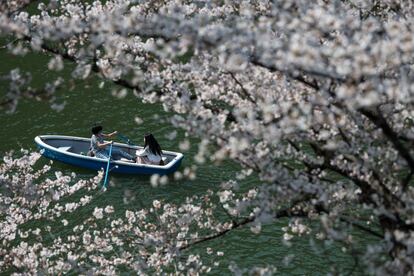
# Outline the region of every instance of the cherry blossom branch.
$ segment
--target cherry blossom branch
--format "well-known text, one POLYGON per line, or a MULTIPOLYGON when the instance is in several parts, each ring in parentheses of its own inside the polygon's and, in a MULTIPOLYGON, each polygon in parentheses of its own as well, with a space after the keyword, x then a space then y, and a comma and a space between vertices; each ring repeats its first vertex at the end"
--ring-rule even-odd
MULTIPOLYGON (((52 98, 50 92, 45 89, 34 89, 30 87, 24 91, 21 96, 29 98, 41 98, 44 100, 52 98)), ((11 99, 6 99, 0 102, 0 106, 4 107, 9 105, 13 103, 16 99, 12 99, 10 98, 11 99)))
POLYGON ((243 96, 248 99, 251 103, 256 104, 256 101, 254 99, 239 80, 236 77, 233 72, 227 71, 229 72, 225 72, 231 76, 231 77, 237 84, 240 88, 243 93, 243 96))
POLYGON ((340 220, 349 224, 359 229, 372 235, 381 239, 385 238, 384 237, 384 235, 377 232, 369 228, 364 226, 357 222, 356 222, 349 218, 342 216, 341 215, 340 220))
POLYGON ((16 0, 12 1, 5 1, 0 3, 0 12, 2 13, 6 13, 8 17, 19 11, 23 10, 29 6, 30 5, 36 2, 39 2, 39 0, 16 0))
MULTIPOLYGON (((233 222, 230 228, 224 230, 209 236, 202 238, 191 243, 185 245, 179 248, 180 251, 187 249, 197 244, 212 240, 221 237, 225 235, 231 231, 253 222, 254 222, 256 218, 255 216, 250 216, 252 217, 246 218, 239 222, 233 222)), ((292 218, 293 217, 307 217, 308 213, 301 210, 295 210, 296 206, 308 199, 308 196, 305 196, 304 199, 297 200, 289 207, 278 211, 273 217, 275 219, 286 217, 292 218)))
MULTIPOLYGON (((405 191, 411 177, 412 173, 414 173, 414 160, 411 156, 408 149, 406 149, 399 139, 399 136, 394 132, 379 111, 375 113, 367 109, 360 109, 360 112, 370 119, 374 124, 382 129, 385 135, 390 141, 394 146, 400 154, 407 162, 410 168, 410 172, 409 176, 404 180, 402 186, 405 191)), ((286 74, 296 80, 317 91, 319 90, 319 86, 316 81, 310 82, 302 76, 293 76, 289 71, 283 70, 272 65, 266 64, 256 59, 252 59, 251 62, 256 65, 266 68, 272 71, 279 72, 286 74)), ((336 81, 343 82, 344 79, 324 72, 306 71, 306 73, 315 75, 316 76, 330 79, 336 81)), ((341 129, 339 129, 339 132, 347 144, 350 145, 349 141, 341 129)), ((340 103, 339 105, 341 108, 342 106, 340 103)))
MULTIPOLYGON (((209 236, 201 238, 197 240, 187 244, 179 248, 180 251, 185 250, 195 245, 202 243, 219 238, 227 234, 233 230, 237 229, 250 223, 254 222, 257 217, 255 216, 250 216, 252 217, 246 218, 239 222, 233 221, 230 228, 224 230, 209 236)), ((300 209, 298 211, 297 206, 300 204, 308 201, 310 195, 305 195, 304 197, 295 201, 290 207, 277 211, 273 217, 274 219, 285 218, 292 218, 297 217, 308 218, 309 213, 300 209)), ((340 220, 376 237, 381 238, 385 237, 383 235, 352 220, 343 216, 340 216, 340 220)), ((322 212, 329 213, 325 208, 321 207, 318 210, 318 212, 322 212)))
POLYGON ((414 159, 411 157, 410 152, 400 141, 397 135, 379 111, 374 112, 365 108, 363 108, 359 111, 364 115, 373 123, 378 127, 381 128, 384 134, 394 146, 401 156, 405 159, 407 163, 410 168, 411 172, 414 172, 414 159))
POLYGON ((319 90, 319 86, 318 82, 314 79, 315 80, 309 80, 301 74, 292 72, 291 70, 288 70, 276 67, 275 65, 271 65, 266 63, 255 57, 254 57, 249 61, 254 65, 259 66, 263 68, 265 68, 271 71, 272 72, 278 72, 283 74, 315 90, 319 90))

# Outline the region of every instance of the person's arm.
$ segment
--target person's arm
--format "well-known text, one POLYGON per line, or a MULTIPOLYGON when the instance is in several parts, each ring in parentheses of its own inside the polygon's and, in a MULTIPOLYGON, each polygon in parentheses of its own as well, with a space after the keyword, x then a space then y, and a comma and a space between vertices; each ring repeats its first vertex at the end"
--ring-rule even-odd
POLYGON ((147 148, 145 148, 141 150, 137 150, 136 152, 136 156, 141 157, 147 156, 148 155, 147 148))
POLYGON ((98 142, 97 143, 98 148, 102 149, 106 148, 106 146, 111 144, 114 142, 112 141, 109 141, 107 142, 102 143, 98 142))
POLYGON ((118 132, 116 131, 113 132, 108 134, 103 134, 102 132, 102 136, 106 138, 112 138, 112 137, 117 135, 118 132))

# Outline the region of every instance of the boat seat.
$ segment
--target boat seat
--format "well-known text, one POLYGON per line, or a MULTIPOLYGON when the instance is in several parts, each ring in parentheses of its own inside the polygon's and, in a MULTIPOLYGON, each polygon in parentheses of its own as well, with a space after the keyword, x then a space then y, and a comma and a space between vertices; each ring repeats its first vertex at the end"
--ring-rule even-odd
POLYGON ((122 158, 118 160, 120 161, 132 163, 136 163, 133 161, 125 158, 122 158))
POLYGON ((69 151, 71 148, 71 146, 61 146, 63 147, 58 147, 59 150, 64 151, 69 151))

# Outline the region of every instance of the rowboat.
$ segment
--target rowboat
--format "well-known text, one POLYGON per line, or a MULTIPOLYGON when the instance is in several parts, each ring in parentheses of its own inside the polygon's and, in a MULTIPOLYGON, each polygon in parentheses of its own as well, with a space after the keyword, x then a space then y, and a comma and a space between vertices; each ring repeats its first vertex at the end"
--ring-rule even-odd
MULTIPOLYGON (((56 135, 39 135, 41 136, 36 136, 34 140, 42 155, 50 159, 56 160, 64 163, 84 168, 95 170, 105 169, 108 162, 108 160, 95 157, 86 156, 90 146, 90 138, 56 135)), ((180 153, 171 151, 163 151, 163 157, 164 165, 140 164, 134 163, 125 159, 117 160, 111 160, 110 165, 110 171, 112 172, 124 174, 141 174, 150 175, 155 174, 164 175, 173 173, 178 169, 184 156, 180 153)), ((144 147, 114 142, 113 145, 113 149, 118 148, 132 155, 138 150, 144 149, 142 148, 144 147)))

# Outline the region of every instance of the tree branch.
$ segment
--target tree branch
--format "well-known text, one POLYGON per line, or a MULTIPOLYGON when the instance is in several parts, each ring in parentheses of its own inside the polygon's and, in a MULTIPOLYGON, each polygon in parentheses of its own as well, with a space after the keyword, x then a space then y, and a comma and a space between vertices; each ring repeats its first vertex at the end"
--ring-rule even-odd
MULTIPOLYGON (((230 228, 214 234, 197 240, 192 242, 177 249, 181 251, 200 243, 215 239, 225 235, 229 232, 236 229, 253 222, 256 218, 255 216, 246 218, 240 222, 234 222, 230 228)), ((308 196, 304 196, 304 199, 301 199, 294 202, 290 207, 283 209, 279 211, 274 215, 274 219, 285 217, 305 217, 309 214, 301 210, 293 210, 297 205, 308 199, 308 196)))
POLYGON ((344 217, 340 217, 340 220, 349 224, 372 235, 382 239, 384 238, 384 235, 383 235, 364 226, 356 222, 351 220, 351 219, 344 217))
POLYGON ((282 73, 291 78, 305 85, 306 86, 311 88, 315 90, 319 90, 319 85, 315 79, 311 80, 307 80, 304 76, 301 75, 296 73, 292 73, 291 71, 284 69, 279 68, 274 65, 267 64, 255 57, 254 57, 249 61, 253 64, 257 66, 265 68, 271 71, 272 72, 278 72, 282 73))
POLYGON ((256 105, 256 101, 254 100, 250 94, 245 88, 243 85, 236 77, 232 72, 228 71, 227 74, 229 74, 231 77, 241 89, 245 98, 246 98, 252 103, 256 105))
MULTIPOLYGON (((45 43, 42 43, 41 48, 45 51, 53 54, 58 55, 67 60, 72 62, 77 63, 77 59, 73 56, 68 54, 67 52, 63 52, 56 48, 51 47, 45 43)), ((139 86, 131 84, 130 82, 124 79, 106 79, 111 81, 115 84, 132 90, 138 91, 139 93, 143 93, 142 89, 139 86)), ((223 113, 223 110, 216 106, 210 105, 203 102, 203 107, 210 110, 216 114, 223 113)), ((232 112, 226 109, 227 115, 227 122, 236 122, 236 119, 232 112)), ((101 74, 102 73, 99 67, 98 67, 95 62, 92 66, 92 71, 96 73, 101 74)), ((23 39, 30 42, 31 38, 27 36, 23 39)), ((157 91, 158 96, 161 96, 163 94, 161 91, 157 91)), ((198 98, 194 95, 191 100, 195 100, 198 98)))
POLYGON ((370 120, 373 124, 382 129, 384 134, 393 145, 400 155, 405 159, 407 163, 410 168, 411 172, 414 172, 414 159, 411 157, 409 149, 405 148, 398 138, 398 134, 393 130, 386 120, 382 115, 380 111, 374 112, 365 108, 361 108, 359 111, 370 120))

